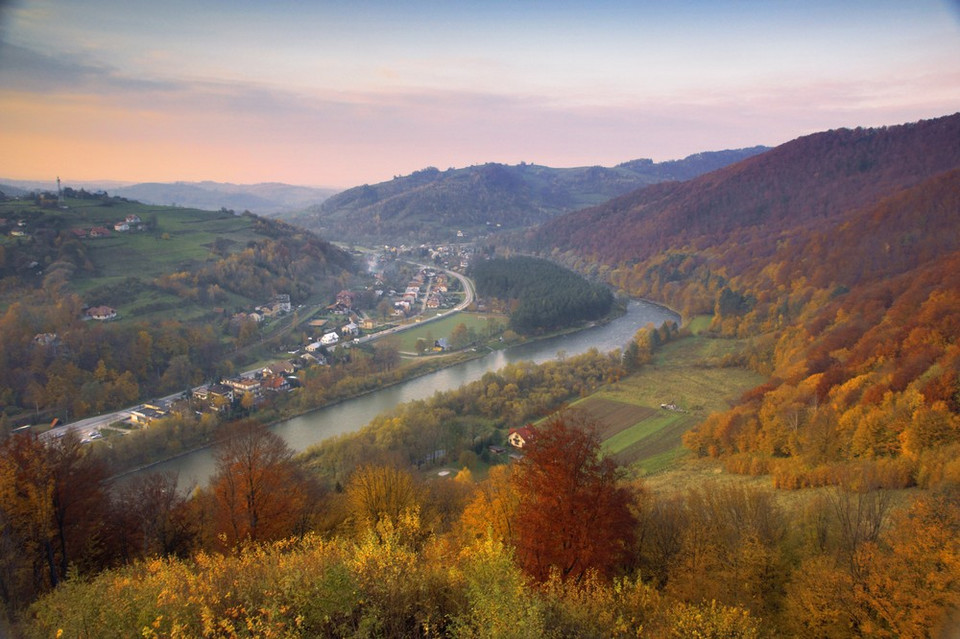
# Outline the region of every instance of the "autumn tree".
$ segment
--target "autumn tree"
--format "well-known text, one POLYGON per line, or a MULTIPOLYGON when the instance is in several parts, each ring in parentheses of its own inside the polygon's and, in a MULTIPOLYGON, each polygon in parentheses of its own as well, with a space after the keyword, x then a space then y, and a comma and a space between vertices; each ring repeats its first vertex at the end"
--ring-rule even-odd
POLYGON ((353 473, 345 489, 347 507, 351 520, 358 531, 376 529, 378 523, 385 520, 396 526, 403 515, 419 505, 419 490, 413 477, 409 472, 390 466, 376 466, 368 465, 360 468, 353 473))
POLYGON ((461 525, 466 538, 480 538, 487 536, 500 543, 513 544, 515 540, 513 528, 520 497, 518 486, 511 479, 511 466, 500 465, 491 467, 486 480, 477 485, 471 498, 465 508, 461 518, 461 525))
POLYGON ((562 414, 533 429, 533 441, 525 457, 517 466, 513 477, 520 496, 515 525, 515 540, 518 561, 530 575, 541 581, 548 578, 552 570, 556 570, 562 579, 581 580, 588 571, 594 570, 604 575, 611 575, 633 549, 635 521, 630 509, 631 493, 618 483, 618 472, 614 460, 601 457, 599 437, 591 424, 584 419, 562 414))
POLYGON ((168 472, 136 476, 118 488, 112 504, 112 518, 117 552, 123 560, 128 560, 155 555, 166 556, 171 555, 186 556, 196 540, 197 528, 190 515, 187 497, 179 488, 177 473, 168 472))
POLYGON ((33 435, 15 435, 0 444, 0 525, 3 544, 17 548, 14 553, 4 554, 0 584, 5 600, 17 605, 60 583, 74 570, 84 574, 102 567, 103 553, 101 532, 105 513, 105 468, 83 449, 78 436, 69 431, 55 441, 45 443, 33 435))
POLYGON ((235 425, 230 435, 218 444, 214 454, 217 470, 210 483, 219 534, 225 534, 228 544, 235 544, 244 540, 260 541, 280 538, 294 533, 302 520, 307 504, 303 483, 307 480, 300 476, 292 459, 293 452, 281 438, 261 424, 251 421, 245 421, 235 425))

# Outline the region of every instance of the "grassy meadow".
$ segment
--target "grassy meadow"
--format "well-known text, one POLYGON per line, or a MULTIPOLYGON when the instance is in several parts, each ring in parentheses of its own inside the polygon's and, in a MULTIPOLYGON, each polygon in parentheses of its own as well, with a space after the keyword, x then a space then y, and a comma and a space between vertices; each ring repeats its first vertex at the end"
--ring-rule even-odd
POLYGON ((653 361, 638 372, 604 388, 589 397, 572 404, 571 408, 581 410, 600 423, 603 450, 636 473, 643 475, 664 470, 684 458, 686 454, 681 442, 682 434, 699 423, 711 413, 726 409, 745 391, 765 381, 762 376, 742 368, 721 368, 715 364, 724 356, 746 347, 743 340, 716 339, 695 335, 665 345, 657 351, 653 361), (676 410, 661 408, 662 403, 676 405, 676 410))
MULTIPOLYGON (((212 250, 215 240, 228 251, 235 251, 262 237, 255 232, 253 219, 228 212, 154 206, 111 199, 108 206, 102 200, 65 198, 66 209, 42 208, 27 200, 16 200, 0 203, 0 218, 26 221, 29 229, 43 227, 65 231, 103 227, 110 231, 107 237, 81 239, 92 270, 76 270, 71 277, 71 288, 83 297, 97 297, 96 292, 112 287, 122 288, 121 300, 112 304, 123 319, 159 321, 173 317, 187 321, 200 318, 209 313, 209 309, 187 303, 177 296, 149 286, 131 286, 130 277, 147 283, 164 274, 191 269, 197 264, 215 258, 212 250), (147 230, 116 232, 113 224, 135 214, 147 225, 147 230)), ((226 308, 245 307, 265 300, 253 300, 225 291, 229 299, 221 305, 226 308)), ((16 238, 2 237, 0 244, 17 242, 16 238)))

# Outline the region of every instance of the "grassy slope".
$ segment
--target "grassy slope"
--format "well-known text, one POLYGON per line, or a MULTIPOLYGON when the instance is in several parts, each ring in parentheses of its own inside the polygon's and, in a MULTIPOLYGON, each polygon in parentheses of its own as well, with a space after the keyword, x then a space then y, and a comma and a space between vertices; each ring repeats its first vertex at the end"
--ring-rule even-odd
POLYGON ((711 413, 725 409, 745 391, 763 382, 763 376, 743 369, 715 367, 715 362, 725 355, 745 347, 744 341, 713 339, 696 335, 666 345, 658 351, 653 362, 637 373, 603 389, 583 402, 588 404, 594 397, 655 409, 648 417, 604 440, 603 449, 638 474, 648 474, 662 470, 686 456, 681 444, 682 434, 711 413), (675 403, 683 412, 660 409, 662 403, 675 403))
MULTIPOLYGON (((0 216, 15 219, 40 214, 46 219, 58 218, 59 229, 88 229, 97 225, 110 229, 110 237, 82 240, 96 272, 76 271, 71 279, 71 288, 82 296, 98 287, 117 284, 132 276, 148 282, 162 274, 191 269, 191 265, 214 257, 210 249, 216 237, 227 241, 233 250, 241 249, 250 241, 263 238, 254 232, 251 218, 225 213, 142 205, 134 202, 117 202, 111 206, 103 206, 99 200, 79 200, 67 199, 67 210, 40 209, 31 203, 20 201, 0 203, 0 216), (153 225, 148 231, 115 232, 112 225, 129 214, 134 214, 153 225)), ((151 289, 131 293, 124 302, 116 305, 121 317, 147 321, 161 320, 173 316, 183 320, 203 316, 209 309, 188 304, 174 295, 151 289), (149 306, 157 310, 139 310, 149 306), (157 308, 165 303, 168 309, 157 308)), ((230 300, 225 306, 245 307, 267 300, 250 300, 228 293, 230 300)))

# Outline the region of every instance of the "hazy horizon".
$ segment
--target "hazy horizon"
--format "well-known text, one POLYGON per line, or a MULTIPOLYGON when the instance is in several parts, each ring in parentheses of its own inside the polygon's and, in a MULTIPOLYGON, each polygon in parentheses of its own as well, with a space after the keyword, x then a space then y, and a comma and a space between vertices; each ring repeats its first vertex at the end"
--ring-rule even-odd
POLYGON ((699 152, 779 144, 813 132, 844 127, 891 125, 948 115, 960 109, 960 8, 949 0, 772 3, 755 1, 626 2, 617 0, 544 6, 538 3, 492 1, 476 7, 437 1, 335 3, 184 1, 137 4, 116 0, 38 0, 3 4, 0 17, 0 175, 10 180, 82 182, 225 182, 240 184, 272 182, 337 189, 386 180, 430 166, 442 169, 494 162, 527 162, 556 167, 612 165, 645 156, 663 162, 699 152))

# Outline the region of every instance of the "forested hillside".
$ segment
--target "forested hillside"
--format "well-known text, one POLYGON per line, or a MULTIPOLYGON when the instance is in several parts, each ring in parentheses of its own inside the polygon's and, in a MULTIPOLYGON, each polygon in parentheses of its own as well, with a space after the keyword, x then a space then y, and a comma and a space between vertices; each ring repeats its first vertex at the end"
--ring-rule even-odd
POLYGON ((664 181, 689 179, 764 151, 765 146, 746 149, 702 153, 680 160, 656 163, 650 160, 635 160, 610 168, 601 166, 560 169, 531 164, 507 165, 493 163, 445 171, 429 168, 382 183, 353 188, 332 197, 307 212, 287 219, 330 236, 357 241, 399 242, 450 241, 461 230, 470 238, 500 229, 516 229, 538 224, 559 214, 602 202, 642 186, 664 181))
POLYGON ((841 220, 854 211, 959 165, 960 151, 955 143, 960 135, 960 114, 914 124, 876 129, 838 130, 816 134, 787 143, 768 152, 683 183, 667 183, 633 192, 594 208, 557 218, 531 233, 529 243, 541 249, 575 250, 578 254, 606 264, 642 260, 667 250, 699 249, 737 242, 756 262, 773 254, 780 233, 791 230, 814 229, 841 220))
POLYGON ((960 279, 960 114, 934 120, 880 129, 830 131, 793 141, 762 155, 686 183, 658 185, 549 223, 530 236, 531 244, 586 269, 596 270, 627 292, 664 301, 686 314, 714 313, 712 329, 719 335, 755 336, 755 349, 742 360, 774 378, 727 414, 715 416, 686 440, 701 455, 736 456, 731 468, 775 473, 782 486, 829 483, 839 463, 868 460, 890 469, 888 481, 902 485, 935 482, 960 470, 953 461, 960 445, 960 279))

